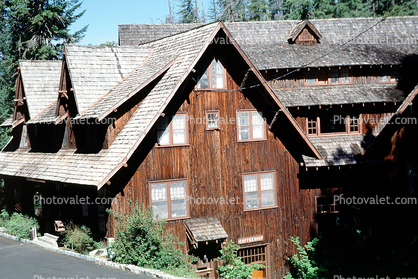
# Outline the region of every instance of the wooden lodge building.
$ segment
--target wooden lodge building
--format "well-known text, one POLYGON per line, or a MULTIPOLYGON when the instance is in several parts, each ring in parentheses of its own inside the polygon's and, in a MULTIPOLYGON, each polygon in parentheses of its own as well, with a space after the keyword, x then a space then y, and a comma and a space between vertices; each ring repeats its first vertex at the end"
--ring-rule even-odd
POLYGON ((130 200, 152 206, 155 214, 168 221, 167 225, 179 240, 185 243, 184 251, 200 257, 199 272, 215 277, 215 258, 223 240, 230 239, 242 246, 238 253, 246 263, 264 263, 267 267, 261 277, 280 278, 287 273, 286 259, 296 251, 289 236, 299 236, 303 244, 317 235, 323 221, 334 220, 340 210, 331 197, 351 191, 350 185, 362 186, 384 182, 385 178, 375 166, 387 158, 392 136, 400 131, 389 128, 380 119, 396 119, 411 110, 411 103, 418 91, 407 64, 418 54, 418 17, 394 17, 385 19, 373 18, 225 23, 198 25, 119 25, 119 47, 66 45, 62 61, 20 61, 16 87, 14 115, 1 125, 8 128, 13 137, 0 154, 0 174, 5 182, 5 199, 7 210, 34 214, 34 194, 46 198, 90 197, 91 204, 43 203, 39 218, 43 232, 53 232, 55 219, 89 225, 97 235, 112 237, 115 232, 115 220, 105 212, 106 208, 128 213, 130 200), (97 197, 101 201, 112 198, 111 202, 94 203, 97 197), (379 139, 384 130, 386 141, 379 139))

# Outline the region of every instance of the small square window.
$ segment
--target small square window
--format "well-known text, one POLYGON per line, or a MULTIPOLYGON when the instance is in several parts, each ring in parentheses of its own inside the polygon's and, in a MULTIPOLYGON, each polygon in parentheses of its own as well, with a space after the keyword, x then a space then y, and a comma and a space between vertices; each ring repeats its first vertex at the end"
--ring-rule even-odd
POLYGON ((206 130, 214 130, 219 129, 219 111, 206 111, 206 130))

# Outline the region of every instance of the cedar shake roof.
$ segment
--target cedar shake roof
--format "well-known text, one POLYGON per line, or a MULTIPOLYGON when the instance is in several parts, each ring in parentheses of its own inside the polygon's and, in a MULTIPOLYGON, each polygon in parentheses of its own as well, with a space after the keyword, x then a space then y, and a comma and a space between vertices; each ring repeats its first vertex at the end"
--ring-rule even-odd
POLYGON ((360 135, 329 136, 323 137, 311 137, 310 140, 323 157, 324 158, 320 160, 307 156, 303 155, 304 162, 306 167, 315 167, 332 166, 349 165, 356 164, 361 162, 361 156, 364 150, 361 146, 364 136, 360 134, 360 135))
POLYGON ((317 86, 298 87, 290 89, 276 89, 275 92, 278 98, 288 107, 328 105, 353 104, 380 102, 402 102, 404 98, 402 91, 396 88, 397 84, 358 84, 356 85, 339 85, 317 86))
POLYGON ((44 60, 40 61, 32 60, 20 60, 19 64, 27 102, 30 118, 33 118, 45 109, 48 105, 57 100, 62 62, 63 61, 48 61, 44 60))
POLYGON ((128 75, 150 55, 151 49, 146 47, 137 48, 135 47, 103 47, 89 46, 65 45, 65 57, 69 70, 79 114, 84 111, 128 75))
MULTIPOLYGON (((66 46, 65 53, 67 64, 70 72, 79 111, 83 112, 90 107, 85 113, 93 117, 102 116, 114 106, 122 101, 126 101, 136 90, 142 90, 145 84, 158 77, 158 80, 138 104, 136 110, 118 134, 108 149, 103 149, 96 154, 86 154, 78 153, 73 149, 62 149, 56 153, 31 152, 19 149, 13 152, 0 152, 0 175, 23 177, 33 179, 94 186, 101 188, 121 168, 125 165, 164 111, 166 107, 189 75, 220 29, 224 28, 222 23, 214 23, 196 29, 159 40, 135 48, 113 47, 96 47, 66 46)), ((258 72, 249 64, 256 76, 276 105, 281 109, 304 143, 320 158, 318 154, 288 111, 280 102, 258 72)), ((52 104, 37 117, 47 119, 52 116, 50 112, 56 107, 52 104)), ((243 60, 248 61, 244 56, 243 60)))
POLYGON ((193 241, 198 242, 216 240, 224 239, 228 238, 228 236, 218 219, 215 217, 208 217, 206 218, 195 218, 184 220, 184 222, 193 239, 193 241))
MULTIPOLYGON (((224 24, 257 69, 297 68, 314 60, 331 51, 329 55, 309 64, 312 67, 359 65, 399 64, 402 57, 406 55, 418 52, 418 16, 407 16, 405 17, 389 17, 385 20, 347 45, 337 50, 335 48, 377 23, 382 18, 349 18, 327 19, 315 19, 309 20, 322 36, 319 44, 308 46, 290 44, 287 40, 289 34, 300 21, 292 20, 285 20, 254 22, 229 22, 224 24)), ((119 41, 121 45, 133 45, 166 36, 171 35, 173 31, 168 25, 157 25, 153 27, 155 31, 144 35, 149 25, 119 25, 119 41), (137 32, 127 32, 135 29, 137 32)), ((195 28, 197 25, 190 25, 189 28, 195 28)))
POLYGON ((13 115, 12 115, 4 121, 0 126, 1 127, 11 127, 13 123, 13 115))

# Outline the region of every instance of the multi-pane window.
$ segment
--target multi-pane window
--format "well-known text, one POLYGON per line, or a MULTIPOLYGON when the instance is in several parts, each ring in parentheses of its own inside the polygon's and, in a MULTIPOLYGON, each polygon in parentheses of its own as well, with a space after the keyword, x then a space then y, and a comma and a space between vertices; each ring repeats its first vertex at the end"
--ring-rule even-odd
POLYGON ((22 131, 21 136, 20 147, 24 148, 28 148, 29 146, 28 135, 27 131, 27 127, 26 125, 22 125, 22 131))
POLYGON ((360 132, 360 127, 359 118, 356 116, 351 116, 349 117, 350 121, 350 124, 349 122, 350 128, 350 132, 360 132))
POLYGON ((171 117, 166 115, 160 118, 157 127, 157 138, 158 144, 162 146, 173 145, 183 145, 188 143, 188 139, 187 132, 188 132, 187 125, 187 114, 177 114, 171 117))
POLYGON ((163 219, 172 219, 188 217, 189 215, 189 209, 186 198, 187 194, 187 180, 173 180, 171 181, 164 181, 154 182, 150 183, 150 189, 151 203, 154 216, 163 219))
POLYGON ((312 135, 313 134, 317 134, 317 119, 315 118, 311 119, 313 118, 308 118, 307 123, 307 128, 308 134, 312 135))
POLYGON ((248 247, 244 247, 240 248, 237 252, 238 258, 239 256, 246 265, 255 264, 261 264, 265 266, 266 268, 259 270, 254 270, 252 274, 252 278, 269 278, 267 275, 267 268, 270 266, 268 254, 268 246, 265 244, 256 246, 248 247))
POLYGON ((243 176, 244 200, 245 206, 245 210, 258 209, 260 208, 276 206, 275 191, 275 172, 269 173, 247 174, 243 176))
POLYGON ((334 202, 334 196, 333 195, 329 195, 325 196, 317 196, 316 199, 317 214, 334 213, 339 213, 340 209, 340 205, 338 202, 334 202))
POLYGON ((393 82, 397 82, 398 80, 398 67, 399 66, 395 65, 390 68, 386 67, 381 68, 379 74, 378 80, 382 83, 393 82))
POLYGON ((219 111, 206 111, 206 129, 208 130, 212 130, 219 129, 219 111))
POLYGON ((346 84, 351 83, 351 79, 349 69, 349 67, 333 67, 331 68, 326 68, 310 69, 306 71, 306 80, 305 85, 321 85, 346 84))
POLYGON ((197 88, 202 89, 221 89, 225 88, 225 70, 223 66, 220 61, 214 60, 213 60, 200 79, 197 84, 197 88))
POLYGON ((237 121, 238 141, 242 141, 261 140, 266 138, 265 126, 263 118, 261 112, 255 111, 237 111, 237 121))

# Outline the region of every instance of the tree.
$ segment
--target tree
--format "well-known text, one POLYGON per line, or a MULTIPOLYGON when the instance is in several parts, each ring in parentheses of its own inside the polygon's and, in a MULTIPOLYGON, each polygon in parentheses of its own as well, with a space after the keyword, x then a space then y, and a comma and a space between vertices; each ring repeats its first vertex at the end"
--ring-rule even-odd
MULTIPOLYGON (((76 32, 71 34, 68 27, 84 14, 84 11, 77 13, 76 10, 80 8, 81 2, 78 0, 8 0, 0 2, 1 15, 0 20, 0 108, 0 122, 2 122, 12 113, 12 109, 15 85, 16 71, 19 59, 60 59, 65 43, 78 43, 84 36, 87 26, 76 32)), ((7 141, 7 136, 4 130, 0 134, 0 145, 3 146, 7 141)))
POLYGON ((269 6, 267 0, 251 0, 249 5, 248 6, 248 18, 249 20, 260 21, 270 20, 270 15, 269 6))
POLYGON ((283 5, 283 9, 285 17, 285 19, 304 20, 304 19, 313 18, 314 16, 313 8, 314 6, 314 0, 285 0, 283 5))
POLYGON ((219 10, 220 8, 217 0, 211 0, 210 3, 209 13, 210 15, 210 21, 213 22, 217 21, 219 16, 220 11, 219 10))
POLYGON ((246 7, 247 9, 245 0, 218 0, 217 4, 218 3, 220 10, 218 19, 222 21, 247 21, 246 7))
POLYGON ((190 0, 182 0, 182 1, 180 5, 180 9, 179 14, 181 23, 189 23, 198 22, 198 15, 197 10, 196 1, 190 0))
POLYGON ((282 4, 283 6, 283 0, 269 0, 269 4, 270 16, 272 20, 278 19, 282 17, 283 15, 282 4))

